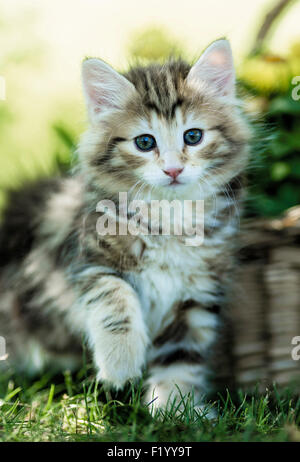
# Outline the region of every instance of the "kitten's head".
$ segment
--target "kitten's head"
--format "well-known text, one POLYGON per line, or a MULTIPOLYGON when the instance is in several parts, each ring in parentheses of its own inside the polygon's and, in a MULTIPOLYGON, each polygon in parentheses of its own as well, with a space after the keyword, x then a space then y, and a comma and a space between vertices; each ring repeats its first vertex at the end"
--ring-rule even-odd
POLYGON ((81 143, 79 151, 83 167, 88 175, 90 183, 113 194, 120 191, 130 191, 141 198, 156 197, 203 198, 221 189, 244 168, 247 159, 249 131, 240 111, 238 101, 235 96, 235 76, 230 45, 226 40, 218 40, 208 47, 193 67, 182 61, 171 61, 162 65, 156 64, 132 69, 122 76, 101 60, 88 58, 83 64, 83 85, 90 121, 90 128, 81 143))

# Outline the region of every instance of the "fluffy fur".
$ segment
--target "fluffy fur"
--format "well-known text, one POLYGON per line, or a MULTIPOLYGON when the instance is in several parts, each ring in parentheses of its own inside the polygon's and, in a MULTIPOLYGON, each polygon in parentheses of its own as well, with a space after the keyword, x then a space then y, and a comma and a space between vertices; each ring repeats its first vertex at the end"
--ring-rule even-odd
POLYGON ((80 354, 82 335, 88 340, 99 380, 118 388, 139 376, 147 365, 146 402, 154 401, 155 406, 166 406, 168 401, 178 398, 178 386, 183 395, 193 391, 196 405, 201 406, 203 395, 209 390, 206 382, 209 354, 220 330, 232 269, 232 260, 242 187, 242 173, 248 160, 248 144, 250 133, 234 91, 234 72, 230 47, 227 41, 221 40, 211 45, 193 67, 182 61, 175 61, 134 68, 124 75, 119 74, 100 60, 88 59, 83 64, 83 85, 90 121, 89 129, 83 136, 78 149, 79 163, 72 177, 45 180, 12 194, 3 219, 0 244, 1 272, 0 335, 6 338, 9 361, 26 370, 37 368, 50 361, 59 367, 76 365, 80 354), (96 234, 97 202, 103 199, 118 201, 119 191, 148 202, 153 199, 205 200, 205 237, 203 245, 196 247, 186 246, 181 235, 133 235, 100 236, 96 234), (139 152, 132 140, 143 133, 154 135, 157 145, 151 152, 139 152), (183 144, 183 132, 191 128, 203 129, 203 139, 197 147, 183 144), (164 170, 170 167, 184 168, 179 177, 180 184, 174 185, 164 170))

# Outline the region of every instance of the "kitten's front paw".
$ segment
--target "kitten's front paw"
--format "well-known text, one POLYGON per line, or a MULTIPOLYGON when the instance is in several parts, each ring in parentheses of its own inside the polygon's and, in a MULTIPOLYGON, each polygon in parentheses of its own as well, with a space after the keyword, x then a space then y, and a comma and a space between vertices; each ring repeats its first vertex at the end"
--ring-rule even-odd
POLYGON ((141 376, 143 367, 145 360, 145 354, 147 343, 147 337, 145 333, 133 331, 125 334, 116 336, 118 338, 113 338, 107 339, 107 344, 97 348, 95 356, 95 360, 96 364, 99 369, 97 376, 98 380, 107 384, 117 389, 121 389, 127 381, 136 379, 141 376))

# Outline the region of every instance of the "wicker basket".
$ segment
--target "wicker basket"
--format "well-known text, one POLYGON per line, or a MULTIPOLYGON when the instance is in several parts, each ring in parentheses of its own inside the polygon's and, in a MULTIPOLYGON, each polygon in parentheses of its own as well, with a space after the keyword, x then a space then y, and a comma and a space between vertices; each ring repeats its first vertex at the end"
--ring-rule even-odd
POLYGON ((245 388, 250 388, 258 383, 261 389, 275 382, 278 385, 286 385, 296 380, 300 382, 300 360, 292 359, 292 350, 296 347, 292 343, 293 338, 300 335, 300 206, 289 210, 281 220, 263 220, 246 222, 242 225, 241 236, 240 263, 238 267, 236 281, 230 306, 230 323, 226 345, 223 349, 222 355, 219 354, 218 377, 222 382, 245 388), (222 357, 225 361, 219 361, 222 357))

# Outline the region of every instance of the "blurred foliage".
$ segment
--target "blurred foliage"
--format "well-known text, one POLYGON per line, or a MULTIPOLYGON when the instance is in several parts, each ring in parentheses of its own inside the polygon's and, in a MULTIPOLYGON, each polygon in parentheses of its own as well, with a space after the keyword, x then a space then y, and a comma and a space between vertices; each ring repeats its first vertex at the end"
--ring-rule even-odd
POLYGON ((128 48, 129 57, 133 61, 145 62, 150 61, 156 61, 161 62, 171 57, 184 57, 186 53, 184 48, 180 41, 171 36, 165 29, 157 26, 152 26, 134 33, 129 43, 128 48))
POLYGON ((0 100, 0 211, 5 201, 5 193, 7 189, 20 187, 24 181, 57 173, 69 169, 72 155, 77 139, 78 120, 74 119, 75 109, 78 113, 78 106, 71 104, 67 99, 61 100, 59 93, 55 101, 48 93, 49 90, 53 91, 43 80, 48 65, 46 45, 40 40, 37 30, 38 17, 35 9, 29 8, 14 14, 14 26, 23 32, 18 35, 2 14, 0 24, 0 39, 2 46, 0 60, 0 75, 5 78, 6 86, 6 100, 0 100))
POLYGON ((249 97, 251 109, 258 113, 260 121, 257 126, 256 131, 257 145, 254 144, 252 155, 252 163, 249 170, 249 200, 247 210, 249 216, 276 216, 291 207, 300 203, 300 100, 293 99, 292 94, 295 85, 291 85, 293 77, 300 76, 300 43, 295 43, 291 48, 289 53, 284 57, 273 55, 261 55, 245 61, 241 68, 240 76, 242 84, 249 97))

